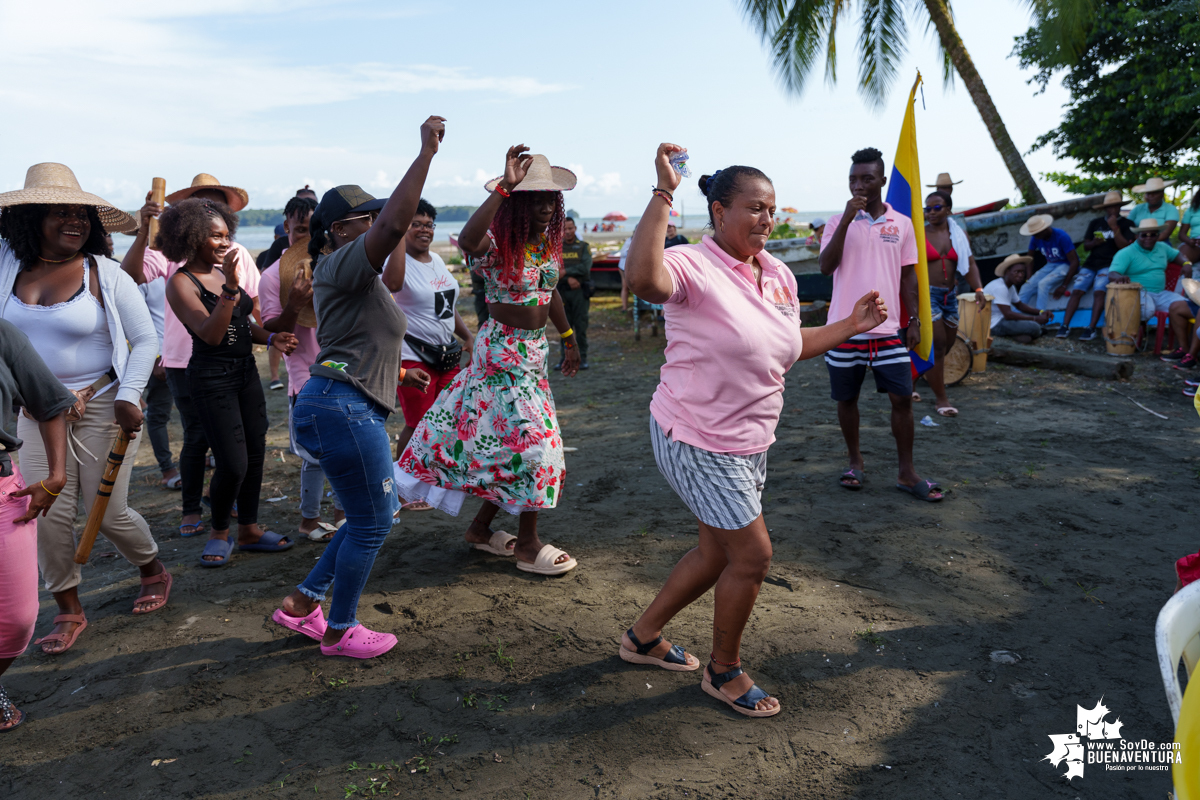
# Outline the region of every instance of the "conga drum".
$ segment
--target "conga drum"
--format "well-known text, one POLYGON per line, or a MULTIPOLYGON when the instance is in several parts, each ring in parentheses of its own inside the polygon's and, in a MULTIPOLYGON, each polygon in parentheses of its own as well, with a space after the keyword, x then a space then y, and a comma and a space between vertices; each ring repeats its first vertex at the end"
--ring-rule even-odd
POLYGON ((1107 353, 1116 356, 1129 356, 1135 353, 1141 322, 1141 304, 1140 299, 1141 283, 1110 283, 1107 288, 1105 303, 1105 318, 1104 335, 1107 353))
POLYGON ((987 354, 991 346, 990 327, 993 297, 985 294, 985 303, 982 311, 977 307, 974 293, 965 293, 957 296, 959 308, 959 333, 967 339, 971 347, 972 357, 971 372, 985 372, 987 363, 987 354))
POLYGON ((943 368, 943 376, 945 385, 950 386, 960 383, 971 371, 973 358, 971 345, 963 334, 959 333, 953 345, 944 357, 943 368))

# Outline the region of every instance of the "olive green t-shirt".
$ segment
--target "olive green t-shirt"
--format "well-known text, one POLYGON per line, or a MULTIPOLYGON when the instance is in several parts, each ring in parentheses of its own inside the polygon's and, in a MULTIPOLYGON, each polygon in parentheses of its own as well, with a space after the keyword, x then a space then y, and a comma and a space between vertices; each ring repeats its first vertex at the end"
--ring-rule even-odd
POLYGON ((335 379, 351 384, 389 413, 395 412, 397 382, 401 366, 401 345, 407 326, 406 317, 380 279, 382 268, 377 270, 370 263, 365 252, 365 234, 354 241, 320 258, 313 272, 313 300, 318 322, 316 332, 320 351, 310 370, 311 376, 335 379))

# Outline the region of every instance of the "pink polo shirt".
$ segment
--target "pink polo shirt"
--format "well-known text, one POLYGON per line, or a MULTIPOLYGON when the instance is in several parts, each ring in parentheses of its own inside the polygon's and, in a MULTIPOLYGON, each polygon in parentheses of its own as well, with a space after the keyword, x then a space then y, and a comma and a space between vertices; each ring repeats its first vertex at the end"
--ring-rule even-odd
MULTIPOLYGON (((847 229, 841 262, 833 274, 832 298, 828 313, 828 320, 839 320, 851 316, 855 302, 870 291, 877 290, 887 306, 888 317, 883 324, 864 334, 856 335, 855 340, 894 337, 898 334, 900 317, 900 289, 901 267, 918 263, 916 240, 911 220, 885 203, 886 210, 883 216, 873 221, 867 212, 860 212, 847 229)), ((828 219, 821 243, 822 250, 829 244, 843 214, 838 213, 828 219)))
POLYGON ((756 258, 762 269, 761 291, 750 266, 731 258, 706 234, 699 245, 676 246, 665 251, 664 264, 672 277, 673 293, 664 305, 667 338, 666 361, 649 408, 656 422, 674 439, 712 452, 743 455, 765 452, 775 440, 774 434, 783 404, 784 374, 802 354, 802 341, 795 278, 785 264, 763 250, 756 258))
MULTIPOLYGON (((167 368, 186 368, 192 355, 192 339, 185 326, 180 322, 167 301, 165 311, 162 350, 163 366, 167 368)), ((249 251, 238 243, 233 243, 239 254, 239 285, 252 299, 258 296, 260 274, 249 251)), ((183 264, 169 261, 161 252, 147 247, 144 254, 143 271, 147 282, 163 277, 169 279, 183 264)))
MULTIPOLYGON (((309 367, 314 363, 320 350, 317 340, 316 329, 297 324, 292 331, 298 340, 298 345, 291 355, 285 355, 284 359, 289 379, 288 393, 290 397, 298 394, 310 377, 309 367)), ((281 315, 283 311, 280 290, 280 261, 278 260, 262 272, 259 287, 260 312, 264 323, 281 315)))

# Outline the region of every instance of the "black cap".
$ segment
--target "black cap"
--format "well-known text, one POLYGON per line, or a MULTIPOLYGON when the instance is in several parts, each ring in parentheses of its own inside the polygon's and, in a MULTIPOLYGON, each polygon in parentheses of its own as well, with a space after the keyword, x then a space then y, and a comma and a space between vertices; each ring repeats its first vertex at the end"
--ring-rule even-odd
POLYGON ((335 187, 324 194, 312 215, 310 226, 315 229, 328 229, 332 223, 353 212, 367 212, 382 209, 388 199, 376 199, 356 185, 343 185, 335 187))

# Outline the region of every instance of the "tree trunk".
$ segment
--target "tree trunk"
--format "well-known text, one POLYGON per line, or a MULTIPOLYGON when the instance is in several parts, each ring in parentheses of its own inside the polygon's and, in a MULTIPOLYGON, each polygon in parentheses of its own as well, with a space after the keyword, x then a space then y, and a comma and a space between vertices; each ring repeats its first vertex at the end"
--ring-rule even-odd
POLYGON ((951 16, 944 0, 924 0, 924 4, 937 31, 943 46, 977 107, 982 119, 1018 188, 1022 193, 1026 204, 1042 204, 1046 201, 1011 138, 998 112, 955 27, 951 16))
POLYGON ((1069 353, 1050 347, 1022 345, 998 336, 993 342, 990 355, 991 360, 1014 366, 1032 366, 1074 373, 1090 377, 1109 380, 1128 379, 1132 377, 1135 365, 1132 359, 1069 353))

